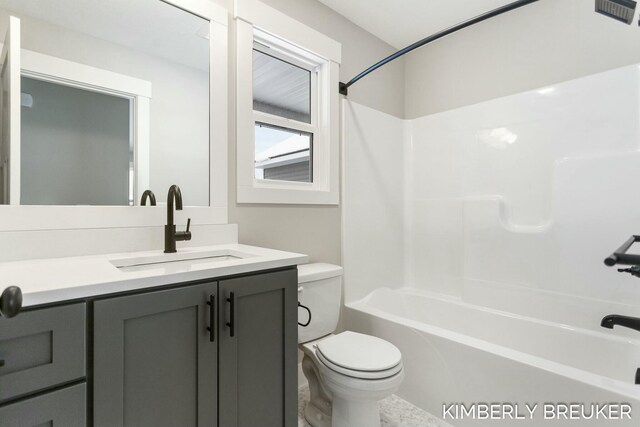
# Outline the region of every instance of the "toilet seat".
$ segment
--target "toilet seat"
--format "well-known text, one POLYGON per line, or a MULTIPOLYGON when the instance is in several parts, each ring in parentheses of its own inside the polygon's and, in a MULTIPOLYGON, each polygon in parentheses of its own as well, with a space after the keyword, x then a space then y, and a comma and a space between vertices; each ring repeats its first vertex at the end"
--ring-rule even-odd
POLYGON ((332 371, 346 376, 358 379, 366 379, 371 380, 384 379, 392 376, 402 371, 403 367, 402 362, 390 369, 381 371, 368 371, 347 369, 337 365, 327 360, 320 351, 316 351, 316 355, 319 361, 325 366, 332 371))
POLYGON ((333 371, 350 377, 362 379, 381 379, 391 377, 402 370, 401 353, 393 344, 379 338, 350 331, 345 332, 322 340, 314 344, 316 357, 326 366, 333 371))

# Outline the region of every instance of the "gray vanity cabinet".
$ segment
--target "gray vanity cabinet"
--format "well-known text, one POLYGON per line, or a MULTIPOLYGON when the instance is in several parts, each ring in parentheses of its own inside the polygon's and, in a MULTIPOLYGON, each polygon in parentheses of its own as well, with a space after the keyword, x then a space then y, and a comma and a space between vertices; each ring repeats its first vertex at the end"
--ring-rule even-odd
POLYGON ((174 287, 88 299, 84 302, 28 310, 11 319, 0 319, 0 427, 78 426, 113 427, 295 427, 297 423, 297 274, 295 267, 198 283, 178 284, 174 287))
POLYGON ((94 302, 93 415, 95 427, 117 426, 132 427, 187 426, 210 427, 216 425, 217 399, 217 336, 210 332, 211 302, 216 298, 217 282, 99 300, 94 302))
POLYGON ((219 358, 219 427, 293 427, 297 424, 297 272, 293 269, 273 273, 261 274, 220 281, 219 292, 220 327, 219 358))

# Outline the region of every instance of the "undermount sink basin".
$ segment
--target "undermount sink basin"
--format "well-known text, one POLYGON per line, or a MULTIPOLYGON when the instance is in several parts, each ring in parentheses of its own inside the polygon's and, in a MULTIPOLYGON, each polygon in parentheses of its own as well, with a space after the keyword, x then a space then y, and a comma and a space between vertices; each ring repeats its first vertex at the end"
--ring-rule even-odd
POLYGON ((162 270, 175 272, 192 270, 194 266, 204 267, 205 264, 219 265, 220 263, 238 260, 255 256, 252 254, 226 249, 213 251, 184 253, 164 254, 153 256, 120 259, 116 260, 111 260, 110 263, 123 272, 137 272, 141 271, 162 269, 162 270))

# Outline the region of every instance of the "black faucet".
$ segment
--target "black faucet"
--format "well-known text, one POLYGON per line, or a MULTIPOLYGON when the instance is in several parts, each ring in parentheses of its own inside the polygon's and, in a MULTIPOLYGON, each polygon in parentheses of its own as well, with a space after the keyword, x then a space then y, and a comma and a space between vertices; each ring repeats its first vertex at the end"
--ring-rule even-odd
POLYGON ((612 330, 614 326, 617 325, 640 331, 640 318, 626 316, 620 315, 608 315, 603 318, 601 322, 601 326, 612 330))
POLYGON ((156 206, 156 199, 155 195, 152 190, 146 189, 143 193, 141 197, 141 206, 146 206, 147 197, 150 201, 150 205, 152 206, 156 206))
POLYGON ((167 199, 167 225, 165 225, 165 246, 164 253, 176 253, 176 241, 186 241, 191 240, 191 232, 189 231, 191 219, 188 219, 186 231, 182 232, 176 232, 176 227, 174 223, 174 200, 175 202, 175 210, 183 210, 182 201, 181 189, 176 185, 172 185, 169 189, 167 199))

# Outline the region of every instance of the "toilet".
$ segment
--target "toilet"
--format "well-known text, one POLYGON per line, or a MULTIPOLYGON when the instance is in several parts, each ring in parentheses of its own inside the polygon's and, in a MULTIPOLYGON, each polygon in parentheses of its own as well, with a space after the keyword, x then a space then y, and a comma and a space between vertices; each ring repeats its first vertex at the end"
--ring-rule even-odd
MULTIPOLYGON (((394 345, 380 338, 349 331, 334 334, 338 322, 341 304, 342 268, 335 265, 316 263, 298 266, 298 298, 301 304, 309 310, 311 317, 308 327, 298 326, 299 349, 304 353, 302 369, 310 387, 310 400, 303 411, 307 422, 314 427, 380 427, 380 416, 377 402, 397 391, 404 377, 401 353, 394 345)), ((298 312, 299 324, 305 324, 310 320, 307 310, 300 308, 298 312)))

